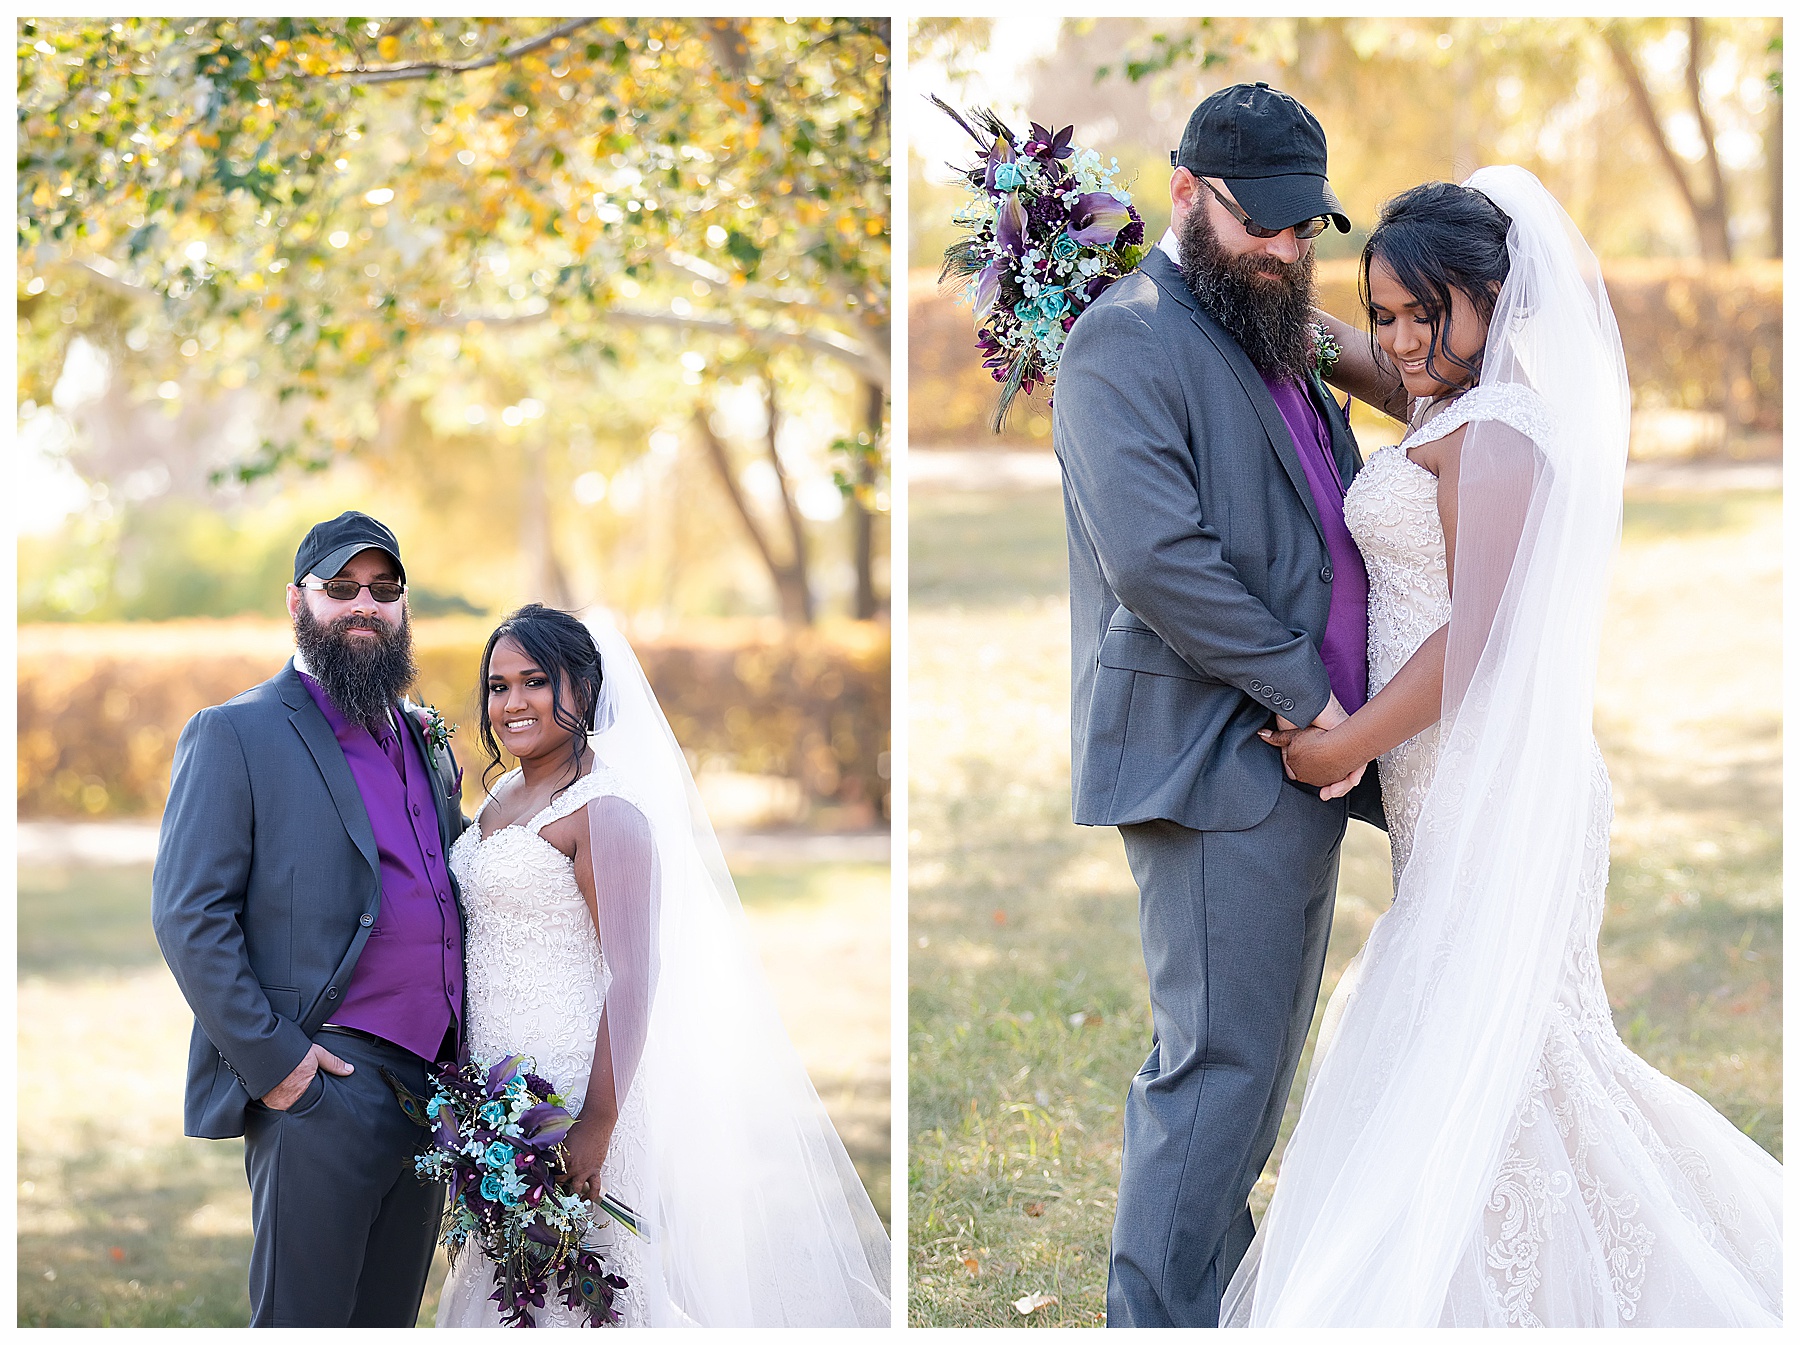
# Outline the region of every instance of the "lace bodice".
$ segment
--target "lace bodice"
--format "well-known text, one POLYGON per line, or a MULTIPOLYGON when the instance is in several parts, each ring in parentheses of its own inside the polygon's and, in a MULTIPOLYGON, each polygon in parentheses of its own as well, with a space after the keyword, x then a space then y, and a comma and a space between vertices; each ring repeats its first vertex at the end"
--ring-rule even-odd
MULTIPOLYGON (((450 866, 459 883, 467 922, 466 1008, 468 1051, 493 1061, 513 1052, 527 1053, 578 1114, 585 1098, 601 1013, 611 976, 589 907, 577 883, 573 862, 540 834, 543 828, 606 795, 633 801, 627 785, 600 762, 527 822, 504 827, 483 838, 479 822, 465 830, 450 852, 450 866)), ((648 1155, 641 1096, 634 1089, 623 1105, 603 1169, 605 1187, 636 1208, 643 1208, 632 1196, 648 1155)), ((472 1251, 459 1258, 444 1292, 439 1325, 498 1325, 497 1308, 485 1299, 493 1287, 493 1265, 472 1251)), ((615 1302, 627 1324, 643 1324, 642 1242, 610 1224, 589 1239, 631 1286, 615 1302)), ((577 1324, 553 1299, 533 1316, 544 1326, 577 1324)))
MULTIPOLYGON (((1369 578, 1368 637, 1369 694, 1380 692, 1428 636, 1448 621, 1450 608, 1444 538, 1437 510, 1437 477, 1407 456, 1406 446, 1421 441, 1416 432, 1399 445, 1378 449, 1353 481, 1344 501, 1345 522, 1362 553, 1369 578)), ((1390 837, 1396 883, 1410 851, 1417 819, 1435 765, 1438 731, 1435 725, 1383 755, 1377 763, 1390 837)))

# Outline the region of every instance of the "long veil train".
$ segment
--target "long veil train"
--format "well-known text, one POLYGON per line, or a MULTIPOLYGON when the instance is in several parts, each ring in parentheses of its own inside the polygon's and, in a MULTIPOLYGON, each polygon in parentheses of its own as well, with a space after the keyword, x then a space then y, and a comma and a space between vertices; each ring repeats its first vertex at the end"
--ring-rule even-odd
MULTIPOLYGON (((890 1326, 890 1242, 786 1032, 749 939, 739 898, 683 754, 627 639, 603 613, 586 620, 599 649, 604 682, 590 743, 600 761, 628 780, 650 824, 661 885, 654 929, 644 928, 643 911, 602 901, 598 911, 601 943, 614 963, 614 989, 606 1002, 613 1039, 645 1043, 635 1077, 646 1106, 651 1153, 645 1199, 660 1276, 649 1306, 651 1325, 760 1326, 890 1326), (620 974, 619 956, 648 957, 650 974, 620 974)), ((630 1051, 615 1056, 618 1097, 632 1087, 630 1051)))

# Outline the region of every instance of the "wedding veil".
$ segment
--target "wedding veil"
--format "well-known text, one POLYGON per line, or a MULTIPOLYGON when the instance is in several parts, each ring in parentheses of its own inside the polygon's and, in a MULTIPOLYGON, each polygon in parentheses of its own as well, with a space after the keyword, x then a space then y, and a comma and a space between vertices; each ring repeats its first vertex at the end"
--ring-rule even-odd
MULTIPOLYGON (((781 1022, 751 944, 737 893, 683 754, 626 638, 603 616, 587 621, 600 653, 603 685, 590 743, 598 759, 618 775, 650 825, 657 901, 629 900, 599 881, 598 932, 614 977, 605 1000, 618 1098, 635 1085, 643 1091, 651 1158, 643 1203, 661 1284, 650 1297, 651 1325, 760 1326, 891 1325, 889 1240, 781 1022)), ((603 867, 622 842, 603 808, 589 807, 592 852, 603 867)))
POLYGON ((1393 909, 1377 922, 1329 1043, 1323 1045, 1257 1246, 1231 1285, 1225 1315, 1254 1324, 1438 1326, 1456 1268, 1476 1233, 1540 1053, 1573 931, 1586 837, 1605 808, 1590 727, 1608 565, 1619 534, 1630 397, 1620 341, 1595 259, 1560 206, 1527 170, 1486 167, 1467 181, 1509 215, 1509 269, 1489 326, 1478 389, 1483 408, 1512 407, 1508 415, 1471 419, 1462 450, 1439 760, 1393 909))

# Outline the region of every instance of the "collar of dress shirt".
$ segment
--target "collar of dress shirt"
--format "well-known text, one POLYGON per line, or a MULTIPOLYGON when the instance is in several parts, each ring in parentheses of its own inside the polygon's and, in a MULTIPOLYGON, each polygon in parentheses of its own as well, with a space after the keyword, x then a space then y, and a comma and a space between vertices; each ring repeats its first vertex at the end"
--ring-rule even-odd
POLYGON ((1165 232, 1156 246, 1167 255, 1179 267, 1181 263, 1180 244, 1174 229, 1171 225, 1165 232))

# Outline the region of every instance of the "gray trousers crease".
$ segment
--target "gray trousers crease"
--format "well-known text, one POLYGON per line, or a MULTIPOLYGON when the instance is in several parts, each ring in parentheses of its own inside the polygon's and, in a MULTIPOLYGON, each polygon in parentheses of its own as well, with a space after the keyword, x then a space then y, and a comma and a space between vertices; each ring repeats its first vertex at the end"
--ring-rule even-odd
POLYGON ((1335 896, 1340 846, 1348 821, 1344 801, 1321 802, 1315 792, 1284 784, 1270 817, 1244 832, 1200 832, 1163 820, 1120 827, 1140 898, 1140 929, 1152 1003, 1154 1042, 1126 1097, 1121 1179, 1109 1269, 1108 1326, 1217 1326, 1221 1294, 1254 1235, 1247 1198, 1274 1146, 1317 1000, 1335 896))
POLYGON ((406 1117, 379 1070, 386 1064, 414 1093, 428 1097, 425 1062, 402 1048, 332 1032, 319 1038, 328 1050, 356 1067, 344 1078, 320 1071, 292 1108, 281 1113, 253 1103, 246 1117, 245 1162, 251 1190, 254 1234, 249 1281, 253 1326, 317 1326, 412 1327, 416 1321, 442 1214, 444 1187, 419 1181, 412 1164, 427 1133, 406 1117))

